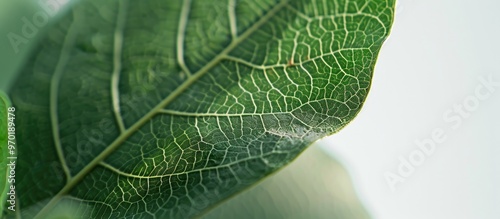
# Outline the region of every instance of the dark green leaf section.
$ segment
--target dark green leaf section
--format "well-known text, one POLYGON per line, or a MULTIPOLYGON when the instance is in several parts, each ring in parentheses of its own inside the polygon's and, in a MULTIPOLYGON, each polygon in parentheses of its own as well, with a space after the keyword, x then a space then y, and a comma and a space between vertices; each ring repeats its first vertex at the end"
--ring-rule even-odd
POLYGON ((11 91, 12 100, 17 109, 19 155, 18 170, 21 212, 25 218, 42 217, 71 205, 75 217, 90 218, 183 218, 195 216, 287 164, 314 141, 337 131, 351 121, 359 111, 368 92, 377 55, 383 42, 387 38, 393 19, 394 0, 191 0, 152 0, 138 1, 116 0, 84 0, 53 28, 40 44, 11 91))

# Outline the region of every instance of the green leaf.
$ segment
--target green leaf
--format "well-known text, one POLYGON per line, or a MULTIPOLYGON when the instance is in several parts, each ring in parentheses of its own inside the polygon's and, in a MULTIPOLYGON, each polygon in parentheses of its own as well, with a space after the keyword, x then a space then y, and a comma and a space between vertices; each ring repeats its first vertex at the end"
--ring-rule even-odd
POLYGON ((11 96, 17 111, 19 154, 18 168, 21 214, 28 218, 44 216, 67 206, 78 206, 72 212, 82 218, 183 218, 196 216, 289 163, 314 141, 336 132, 350 122, 360 110, 368 92, 377 55, 383 42, 387 37, 393 20, 394 0, 244 0, 184 0, 149 0, 143 1, 111 0, 84 0, 47 33, 12 89, 11 96))
POLYGON ((0 207, 0 211, 3 215, 3 213, 6 208, 8 197, 7 193, 9 193, 10 183, 8 179, 9 173, 9 164, 11 160, 9 157, 11 157, 9 154, 8 123, 8 119, 9 107, 11 107, 11 103, 7 95, 0 91, 0 179, 1 177, 0 184, 0 200, 1 202, 0 207))

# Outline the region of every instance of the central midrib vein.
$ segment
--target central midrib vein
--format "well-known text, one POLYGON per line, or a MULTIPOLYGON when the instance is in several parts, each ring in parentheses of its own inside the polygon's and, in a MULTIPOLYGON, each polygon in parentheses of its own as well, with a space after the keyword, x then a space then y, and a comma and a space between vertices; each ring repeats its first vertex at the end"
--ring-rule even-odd
POLYGON ((89 173, 102 161, 112 153, 134 133, 167 106, 195 82, 221 61, 234 49, 242 42, 246 39, 279 11, 288 4, 288 0, 283 0, 275 6, 264 16, 244 32, 240 37, 236 38, 218 55, 190 77, 180 86, 176 89, 161 102, 140 119, 133 125, 122 133, 103 151, 72 178, 65 185, 45 206, 36 216, 35 218, 40 218, 47 214, 49 210, 51 210, 60 199, 70 191, 89 173))

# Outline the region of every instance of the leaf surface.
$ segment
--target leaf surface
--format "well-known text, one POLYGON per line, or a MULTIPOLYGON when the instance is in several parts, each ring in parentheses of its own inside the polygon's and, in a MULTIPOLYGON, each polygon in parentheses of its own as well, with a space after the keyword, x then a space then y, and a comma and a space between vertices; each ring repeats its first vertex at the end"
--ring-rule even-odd
POLYGON ((375 62, 382 43, 388 36, 393 18, 394 0, 205 0, 151 0, 139 1, 117 0, 84 0, 50 30, 35 52, 11 91, 13 103, 18 108, 17 117, 20 160, 18 164, 21 213, 28 218, 36 216, 41 218, 63 206, 74 206, 74 214, 86 218, 183 218, 196 216, 289 163, 314 141, 336 132, 352 120, 359 111, 368 92, 375 62))
MULTIPOLYGON (((8 121, 9 123, 8 117, 9 118, 8 114, 9 112, 8 108, 11 107, 11 103, 7 95, 0 91, 0 193, 0 200, 1 202, 0 207, 0 211, 3 215, 4 210, 8 207, 7 201, 10 196, 6 194, 9 193, 10 184, 8 179, 10 168, 9 170, 9 165, 10 161, 16 161, 9 157, 12 157, 16 155, 9 155, 9 145, 12 145, 13 141, 9 144, 8 121)), ((11 150, 14 152, 16 150, 11 150)))

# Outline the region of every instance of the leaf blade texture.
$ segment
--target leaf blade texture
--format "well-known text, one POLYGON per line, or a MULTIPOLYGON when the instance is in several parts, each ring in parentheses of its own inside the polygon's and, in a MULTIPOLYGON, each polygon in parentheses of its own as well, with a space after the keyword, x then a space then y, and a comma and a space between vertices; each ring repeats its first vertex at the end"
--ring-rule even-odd
POLYGON ((350 122, 360 110, 368 92, 377 55, 383 42, 388 36, 393 17, 394 1, 369 0, 343 1, 270 0, 252 1, 170 1, 84 0, 47 33, 11 91, 12 100, 18 111, 20 153, 24 156, 19 163, 22 214, 29 217, 46 215, 63 205, 80 206, 74 211, 83 217, 109 218, 122 217, 155 218, 183 218, 196 216, 289 163, 314 141, 336 132, 350 122))

